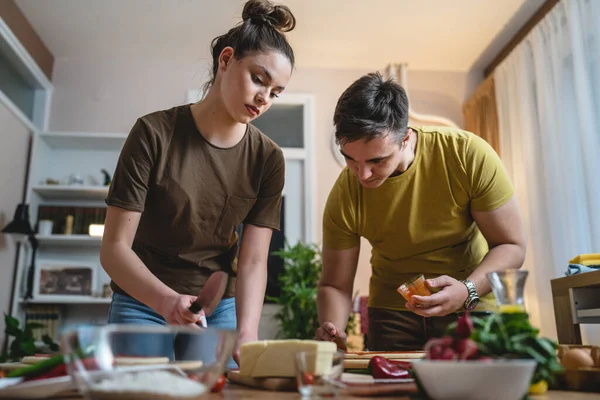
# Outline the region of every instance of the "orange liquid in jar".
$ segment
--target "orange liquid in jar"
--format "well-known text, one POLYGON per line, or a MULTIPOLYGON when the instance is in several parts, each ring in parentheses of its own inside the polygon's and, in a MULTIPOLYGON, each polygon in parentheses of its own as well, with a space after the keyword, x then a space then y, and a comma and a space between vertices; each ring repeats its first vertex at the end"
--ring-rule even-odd
POLYGON ((414 278, 413 279, 397 288, 397 290, 408 302, 410 299, 413 295, 424 296, 428 296, 432 294, 425 284, 425 280, 423 275, 414 278))

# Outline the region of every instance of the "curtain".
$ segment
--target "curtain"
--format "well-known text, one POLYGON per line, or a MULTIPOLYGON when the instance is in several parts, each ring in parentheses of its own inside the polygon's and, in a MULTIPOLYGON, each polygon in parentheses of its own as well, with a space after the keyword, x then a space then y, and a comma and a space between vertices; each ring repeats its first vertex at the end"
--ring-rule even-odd
POLYGON ((499 155, 500 153, 497 109, 494 76, 490 75, 483 83, 481 83, 475 92, 465 103, 463 107, 463 112, 465 120, 465 129, 478 135, 488 142, 499 155))
MULTIPOLYGON (((550 279, 564 276, 570 259, 581 253, 600 253, 600 0, 561 0, 494 72, 499 122, 500 151, 507 169, 512 177, 528 237, 528 251, 524 268, 530 271, 526 292, 526 303, 532 318, 546 336, 556 337, 556 333, 550 285, 550 279)), ((600 331, 596 326, 582 325, 583 342, 600 342, 600 331)))

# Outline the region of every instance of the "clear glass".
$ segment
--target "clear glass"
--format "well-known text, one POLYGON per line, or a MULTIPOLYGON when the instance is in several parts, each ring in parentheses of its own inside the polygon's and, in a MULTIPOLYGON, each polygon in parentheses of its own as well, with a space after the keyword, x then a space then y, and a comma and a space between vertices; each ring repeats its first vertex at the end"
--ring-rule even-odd
POLYGON ((512 269, 504 271, 487 273, 487 278, 491 286, 493 292, 495 296, 499 312, 526 312, 524 297, 524 290, 526 281, 529 271, 512 269))
POLYGON ((211 389, 222 374, 233 351, 237 338, 236 331, 214 329, 210 327, 206 329, 183 326, 111 325, 79 327, 64 332, 61 338, 61 347, 69 372, 86 400, 115 399, 135 399, 166 398, 173 400, 199 398, 209 394, 211 389))
POLYGON ((413 295, 424 296, 428 296, 432 294, 425 284, 425 278, 423 274, 419 274, 421 275, 417 275, 397 288, 397 290, 408 302, 413 295))
POLYGON ((296 371, 298 391, 304 397, 336 396, 344 385, 341 381, 342 374, 344 369, 344 353, 340 351, 334 352, 329 352, 315 351, 313 352, 300 352, 296 354, 296 371))

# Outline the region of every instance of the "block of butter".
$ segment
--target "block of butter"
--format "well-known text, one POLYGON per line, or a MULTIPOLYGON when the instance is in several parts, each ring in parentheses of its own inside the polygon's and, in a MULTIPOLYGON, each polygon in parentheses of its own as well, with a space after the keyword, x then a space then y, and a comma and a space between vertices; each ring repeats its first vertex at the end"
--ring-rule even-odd
POLYGON ((296 362, 295 355, 299 352, 313 352, 318 353, 318 356, 309 358, 313 365, 308 367, 316 376, 326 374, 331 371, 333 354, 337 351, 337 345, 333 342, 290 339, 292 340, 268 340, 249 342, 242 344, 240 348, 240 375, 250 376, 255 378, 262 377, 296 377, 296 362))

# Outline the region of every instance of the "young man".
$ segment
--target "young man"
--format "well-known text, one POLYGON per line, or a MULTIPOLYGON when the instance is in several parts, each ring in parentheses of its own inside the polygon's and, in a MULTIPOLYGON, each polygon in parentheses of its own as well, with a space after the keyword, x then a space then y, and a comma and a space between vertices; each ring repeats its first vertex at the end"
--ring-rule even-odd
POLYGON ((471 133, 457 129, 408 127, 408 99, 402 87, 391 81, 384 81, 379 73, 371 73, 357 80, 340 97, 334 115, 336 138, 347 163, 330 192, 323 217, 323 269, 318 292, 318 309, 321 326, 316 333, 316 339, 333 340, 335 336, 343 337, 350 310, 361 237, 366 238, 373 247, 371 259, 372 275, 370 279, 368 349, 373 351, 420 350, 429 338, 441 335, 448 324, 456 319, 456 313, 468 308, 475 312, 493 309, 495 304, 486 276, 489 272, 522 267, 526 246, 520 217, 512 186, 497 154, 484 140, 471 133), (403 283, 421 272, 426 278, 426 285, 435 293, 430 296, 413 296, 409 303, 395 290, 403 283))

